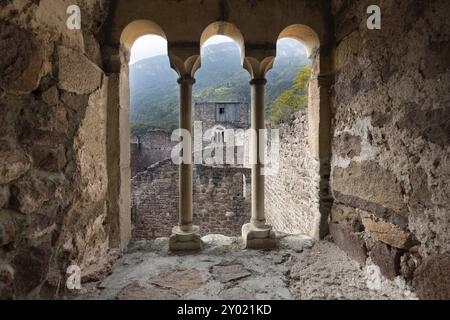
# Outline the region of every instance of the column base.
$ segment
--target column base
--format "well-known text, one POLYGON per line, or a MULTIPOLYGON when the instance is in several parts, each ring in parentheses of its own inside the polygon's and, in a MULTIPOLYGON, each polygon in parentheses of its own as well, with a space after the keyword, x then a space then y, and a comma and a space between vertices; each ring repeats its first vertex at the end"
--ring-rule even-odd
POLYGON ((278 247, 278 240, 271 226, 265 226, 261 228, 256 227, 251 222, 242 226, 242 236, 244 244, 246 249, 273 249, 278 247))
POLYGON ((199 227, 194 225, 192 231, 188 232, 183 231, 177 226, 172 229, 172 234, 169 241, 169 251, 186 251, 201 250, 202 244, 201 238, 199 232, 199 227))

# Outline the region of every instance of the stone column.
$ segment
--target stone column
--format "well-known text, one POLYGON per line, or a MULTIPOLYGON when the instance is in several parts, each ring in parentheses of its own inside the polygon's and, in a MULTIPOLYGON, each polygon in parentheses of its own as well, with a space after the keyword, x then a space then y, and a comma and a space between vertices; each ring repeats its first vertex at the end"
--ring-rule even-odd
MULTIPOLYGON (((179 166, 179 224, 173 228, 169 244, 169 248, 173 251, 186 250, 196 250, 201 249, 201 241, 199 233, 199 227, 193 225, 193 195, 192 176, 193 172, 192 161, 192 139, 190 139, 183 144, 183 160, 186 156, 190 159, 189 163, 181 163, 179 166)), ((192 87, 195 82, 195 78, 185 75, 180 77, 178 81, 180 88, 180 116, 179 127, 189 132, 192 138, 192 87)))
POLYGON ((264 185, 263 164, 259 155, 263 155, 264 145, 264 140, 260 140, 260 130, 266 129, 265 128, 264 88, 265 90, 266 78, 253 78, 250 82, 252 90, 252 114, 251 119, 252 137, 250 143, 252 164, 251 195, 252 199, 251 218, 251 222, 242 226, 242 235, 246 248, 263 249, 276 247, 277 243, 275 234, 271 227, 266 224, 264 208, 264 185))

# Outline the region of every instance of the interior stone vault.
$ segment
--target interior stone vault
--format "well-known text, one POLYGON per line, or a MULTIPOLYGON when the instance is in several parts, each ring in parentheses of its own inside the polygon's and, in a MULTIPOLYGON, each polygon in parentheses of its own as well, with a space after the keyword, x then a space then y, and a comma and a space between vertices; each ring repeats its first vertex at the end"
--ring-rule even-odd
MULTIPOLYGON (((257 296, 256 280, 232 290, 231 297, 289 298, 373 298, 381 287, 373 284, 373 277, 394 286, 391 297, 450 298, 450 25, 448 18, 450 2, 446 0, 419 1, 407 0, 368 1, 337 0, 0 0, 0 249, 0 299, 57 299, 72 294, 66 285, 68 266, 79 266, 83 285, 99 281, 115 270, 106 287, 119 278, 124 264, 113 265, 118 258, 133 259, 142 251, 142 257, 157 258, 167 264, 167 270, 152 269, 152 283, 160 284, 184 275, 171 273, 172 258, 187 250, 192 254, 242 258, 249 254, 257 265, 276 261, 280 269, 269 270, 275 280, 282 269, 292 275, 290 287, 282 287, 276 296, 257 296), (301 167, 311 163, 311 190, 305 199, 308 212, 301 216, 291 218, 307 236, 276 234, 270 225, 276 217, 266 217, 267 193, 286 186, 287 176, 264 178, 260 161, 251 167, 251 217, 243 227, 241 238, 204 237, 193 216, 192 164, 181 164, 178 169, 179 213, 170 238, 131 245, 130 97, 128 64, 133 43, 142 35, 157 35, 167 39, 170 64, 179 76, 180 128, 192 131, 192 93, 196 72, 202 66, 200 48, 211 36, 224 35, 233 39, 240 48, 242 66, 251 77, 251 128, 265 129, 264 99, 266 74, 273 66, 278 39, 293 38, 303 43, 312 61, 307 113, 295 114, 293 123, 284 124, 282 161, 286 173, 292 172, 288 190, 293 190, 306 179, 301 167), (330 252, 328 274, 317 272, 315 278, 336 277, 344 289, 339 294, 318 296, 296 289, 305 288, 303 270, 308 270, 303 259, 310 259, 315 266, 320 252, 330 252), (349 258, 340 267, 368 279, 360 283, 368 293, 355 294, 333 266, 349 258), (381 7, 381 29, 370 30, 367 26, 367 8, 375 2, 381 7), (80 8, 81 28, 68 28, 68 7, 75 4, 80 8), (288 264, 280 254, 284 249, 294 258, 288 264), (271 250, 267 260, 258 256, 260 250, 271 250), (301 152, 293 150, 303 140, 301 152), (299 123, 307 124, 307 132, 303 131, 299 123)), ((201 287, 180 288, 183 293, 161 292, 127 283, 121 283, 133 297, 207 297, 201 287)), ((212 278, 236 272, 245 274, 242 278, 262 272, 242 264, 225 264, 218 259, 212 278)), ((295 206, 296 194, 288 191, 278 201, 295 206)), ((205 265, 194 272, 191 257, 185 260, 187 273, 207 271, 205 265)), ((258 137, 254 137, 251 152, 258 154, 258 137)))

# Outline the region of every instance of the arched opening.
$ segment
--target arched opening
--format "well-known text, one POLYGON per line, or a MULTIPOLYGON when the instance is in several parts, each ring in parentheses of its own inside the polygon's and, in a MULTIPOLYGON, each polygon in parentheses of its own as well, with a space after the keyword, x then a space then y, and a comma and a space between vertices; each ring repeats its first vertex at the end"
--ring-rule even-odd
POLYGON ((321 98, 318 82, 318 78, 320 71, 320 43, 317 34, 310 28, 304 25, 292 25, 284 29, 280 34, 277 44, 277 54, 273 68, 267 73, 268 85, 272 83, 273 88, 266 91, 266 109, 271 127, 279 131, 279 141, 278 174, 266 177, 265 194, 265 207, 268 222, 278 231, 286 233, 301 233, 320 238, 323 233, 323 222, 324 216, 321 199, 322 169, 319 149, 320 102, 321 98))
POLYGON ((243 38, 238 29, 231 24, 224 22, 217 22, 208 26, 203 33, 200 40, 201 48, 201 68, 195 73, 196 83, 193 88, 194 112, 194 122, 201 123, 203 131, 203 163, 194 165, 194 186, 193 190, 194 220, 199 224, 201 234, 220 234, 228 236, 240 236, 242 226, 249 218, 249 200, 243 191, 244 177, 249 175, 249 170, 236 162, 237 148, 228 148, 228 133, 232 134, 236 130, 248 129, 249 123, 249 111, 250 93, 249 76, 242 66, 244 58, 244 45, 243 38), (234 162, 229 164, 230 155, 234 162))
POLYGON ((161 27, 149 20, 136 20, 127 25, 121 33, 120 40, 120 46, 118 49, 118 55, 113 61, 119 60, 121 69, 116 71, 119 73, 110 74, 108 78, 109 91, 108 104, 108 138, 107 142, 108 148, 108 209, 111 228, 110 232, 111 246, 116 247, 125 248, 132 237, 132 217, 133 216, 131 201, 131 156, 130 144, 131 140, 130 135, 131 130, 130 119, 130 77, 129 66, 133 44, 141 37, 147 35, 160 37, 164 39, 166 38, 165 34, 161 27))
POLYGON ((133 239, 150 239, 169 236, 173 225, 176 224, 178 209, 176 201, 161 200, 176 198, 177 190, 176 165, 169 162, 165 164, 164 161, 170 159, 172 148, 176 145, 171 140, 172 131, 177 128, 179 115, 177 73, 171 68, 167 50, 167 41, 159 35, 145 35, 135 41, 130 51, 129 73, 130 93, 131 154, 131 194, 133 218, 133 239), (171 179, 162 180, 160 176, 171 174, 171 179), (139 145, 135 145, 134 141, 140 141, 139 145))

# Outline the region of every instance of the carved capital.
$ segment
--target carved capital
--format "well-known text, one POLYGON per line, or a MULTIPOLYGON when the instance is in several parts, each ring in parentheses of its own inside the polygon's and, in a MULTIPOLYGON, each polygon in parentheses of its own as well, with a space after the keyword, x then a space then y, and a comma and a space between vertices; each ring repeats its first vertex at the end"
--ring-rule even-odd
POLYGON ((271 56, 264 58, 260 60, 253 57, 249 57, 247 56, 244 60, 244 67, 250 74, 252 79, 265 79, 266 73, 273 67, 274 59, 275 61, 275 56, 271 56))
POLYGON ((196 71, 200 68, 200 55, 197 55, 191 56, 186 59, 181 59, 180 57, 173 55, 169 54, 169 58, 171 67, 177 72, 181 80, 182 79, 187 78, 185 79, 191 78, 193 79, 196 71))

